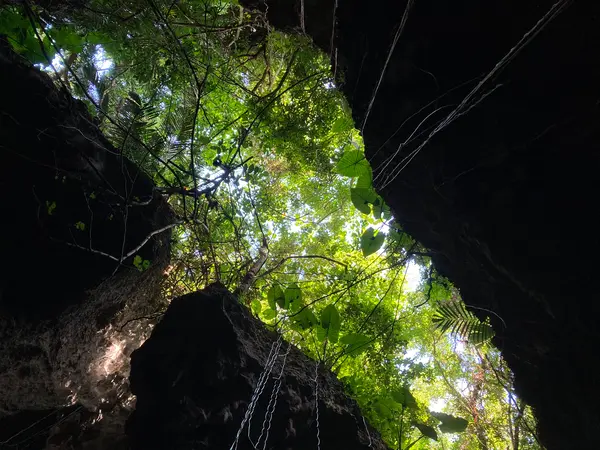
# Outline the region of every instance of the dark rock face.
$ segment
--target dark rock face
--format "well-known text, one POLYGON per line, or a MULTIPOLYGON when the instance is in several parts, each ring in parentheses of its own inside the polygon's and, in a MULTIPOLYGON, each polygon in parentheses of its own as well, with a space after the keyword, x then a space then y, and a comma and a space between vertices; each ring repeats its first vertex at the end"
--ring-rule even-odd
MULTIPOLYGON (((594 208, 600 193, 596 175, 600 166, 600 2, 570 2, 517 56, 474 97, 482 101, 433 138, 418 154, 412 154, 434 129, 550 9, 555 0, 486 2, 477 1, 415 0, 392 56, 363 131, 367 156, 375 169, 376 184, 405 230, 432 250, 436 267, 459 287, 466 304, 492 311, 498 345, 515 374, 519 394, 536 409, 542 439, 549 449, 597 448, 600 390, 596 369, 600 336, 596 331, 600 306, 593 293, 597 269, 600 217, 594 208), (397 152, 392 164, 384 165, 397 152), (390 174, 401 169, 395 178, 390 174)), ((362 127, 376 86, 405 11, 406 1, 384 1, 373 5, 355 0, 324 1, 304 0, 306 30, 328 53, 333 32, 338 74, 358 126, 362 127), (334 2, 336 6, 336 29, 332 31, 334 2)), ((291 1, 267 0, 269 19, 277 27, 298 29, 300 8, 291 1)))
POLYGON ((295 348, 282 341, 255 318, 224 288, 212 286, 203 291, 174 299, 161 322, 155 327, 150 338, 133 354, 130 380, 132 392, 137 396, 136 409, 129 420, 127 433, 134 449, 177 449, 228 448, 253 449, 248 440, 248 425, 252 440, 260 449, 268 436, 265 448, 284 449, 315 449, 320 438, 320 448, 361 449, 386 449, 377 433, 365 424, 355 402, 344 395, 341 384, 327 370, 319 370, 318 428, 315 404, 315 363, 295 348), (267 367, 264 389, 253 406, 254 414, 245 416, 266 367, 267 367), (234 442, 246 416, 246 426, 234 442), (265 420, 266 411, 272 411, 272 420, 265 420), (269 364, 270 356, 275 356, 273 364, 269 364))
MULTIPOLYGON (((82 102, 73 99, 68 92, 56 89, 48 76, 23 63, 4 46, 0 53, 0 85, 3 89, 0 110, 0 200, 3 218, 0 222, 1 249, 7 263, 0 274, 0 315, 31 323, 56 317, 68 307, 83 300, 85 291, 94 287, 115 272, 120 263, 98 253, 102 252, 119 258, 141 243, 149 233, 169 223, 170 216, 168 208, 161 198, 153 197, 153 182, 113 147, 100 132, 82 102)), ((159 237, 139 250, 140 256, 151 261, 156 259, 155 244, 162 242, 159 237)), ((132 257, 122 262, 131 266, 132 257)))
POLYGON ((89 447, 93 441, 105 448, 117 448, 115 442, 124 438, 122 428, 127 414, 129 392, 127 386, 129 355, 148 334, 148 321, 134 319, 154 313, 160 306, 160 289, 164 269, 169 262, 170 231, 158 233, 147 239, 150 233, 173 223, 172 213, 166 202, 153 193, 153 183, 103 137, 82 103, 73 99, 68 92, 56 88, 48 76, 22 62, 0 41, 0 172, 2 219, 0 223, 0 247, 4 261, 0 277, 0 443, 13 448, 59 448, 64 441, 75 447, 85 440, 89 447), (121 257, 145 242, 136 254, 151 262, 149 269, 141 272, 131 266, 133 256, 119 261, 121 257), (96 424, 102 424, 104 430, 100 433, 96 424))

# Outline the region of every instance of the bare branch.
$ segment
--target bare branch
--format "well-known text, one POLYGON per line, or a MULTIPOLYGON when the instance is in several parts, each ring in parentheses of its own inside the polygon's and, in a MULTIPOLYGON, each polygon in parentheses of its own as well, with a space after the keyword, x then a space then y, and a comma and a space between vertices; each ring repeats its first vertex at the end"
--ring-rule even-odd
POLYGON ((247 293, 252 285, 256 279, 258 273, 263 266, 266 261, 268 254, 268 247, 267 242, 264 237, 259 252, 258 257, 244 276, 241 281, 238 287, 234 291, 234 295, 238 297, 247 293))
POLYGON ((105 252, 91 248, 92 247, 85 247, 77 244, 64 241, 56 241, 66 245, 86 251, 103 256, 120 263, 120 265, 123 261, 132 256, 136 253, 154 236, 158 234, 168 230, 183 223, 183 221, 178 221, 155 230, 150 233, 142 240, 140 244, 135 247, 130 251, 126 254, 125 254, 120 258, 105 252))
POLYGON ((267 276, 278 269, 287 261, 291 259, 321 259, 329 261, 347 268, 347 264, 346 264, 335 259, 320 255, 292 255, 283 258, 272 268, 260 275, 262 277, 267 276))

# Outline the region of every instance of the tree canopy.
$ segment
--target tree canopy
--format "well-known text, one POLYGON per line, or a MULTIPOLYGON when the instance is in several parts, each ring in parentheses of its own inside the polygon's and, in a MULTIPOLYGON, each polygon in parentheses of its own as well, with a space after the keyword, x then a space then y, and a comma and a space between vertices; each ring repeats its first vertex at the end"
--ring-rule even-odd
MULTIPOLYGON (((405 449, 540 449, 530 408, 514 392, 512 375, 492 343, 492 327, 462 303, 458 290, 435 272, 426 249, 404 232, 373 185, 373 174, 350 110, 337 85, 343 81, 343 74, 333 75, 329 56, 318 50, 300 29, 286 34, 271 28, 262 13, 247 10, 231 0, 92 0, 79 7, 55 7, 54 11, 31 5, 5 7, 0 13, 0 32, 18 53, 50 74, 54 81, 85 103, 97 124, 114 145, 155 180, 156 192, 168 199, 174 211, 172 260, 164 287, 168 299, 220 281, 236 293, 254 314, 340 378, 365 415, 392 448, 405 449)), ((136 254, 131 263, 142 272, 153 263, 136 254)), ((77 232, 89 229, 90 222, 73 224, 77 232)), ((125 209, 149 199, 129 198, 125 209)))

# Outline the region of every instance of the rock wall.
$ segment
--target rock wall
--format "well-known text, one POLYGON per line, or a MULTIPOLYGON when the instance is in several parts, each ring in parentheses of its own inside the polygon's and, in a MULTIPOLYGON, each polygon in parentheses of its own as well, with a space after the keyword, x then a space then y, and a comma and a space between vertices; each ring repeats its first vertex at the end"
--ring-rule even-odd
POLYGON ((248 437, 260 448, 291 449, 301 450, 319 448, 336 448, 352 450, 386 448, 375 431, 364 422, 357 405, 344 394, 342 386, 329 371, 318 368, 318 413, 315 407, 315 363, 293 346, 279 339, 275 332, 269 331, 242 306, 225 288, 214 285, 203 291, 187 295, 173 300, 161 322, 155 327, 150 338, 133 354, 130 379, 132 392, 137 396, 136 408, 128 422, 127 433, 134 449, 192 449, 211 448, 244 450, 253 448, 248 437), (256 392, 264 373, 266 382, 259 396, 256 392), (243 420, 247 424, 240 433, 243 420), (254 414, 246 415, 250 408, 254 414))
POLYGON ((118 416, 122 426, 128 413, 118 410, 129 407, 128 373, 129 355, 148 334, 149 320, 134 320, 150 315, 162 308, 161 285, 164 270, 169 260, 170 230, 149 237, 151 233, 172 223, 174 219, 168 204, 154 193, 153 182, 104 138, 83 103, 72 98, 68 92, 57 89, 47 75, 23 62, 0 39, 0 204, 3 210, 0 225, 0 245, 3 262, 0 274, 0 446, 44 449, 49 435, 62 436, 72 443, 103 415, 105 424, 118 416), (135 255, 151 262, 148 270, 140 271, 131 264, 135 255), (78 422, 76 435, 63 431, 78 422), (144 244, 128 258, 121 257, 144 244))
MULTIPOLYGON (((435 267, 459 287, 464 301, 482 316, 491 315, 497 334, 496 342, 514 373, 519 394, 536 409, 542 440, 551 449, 596 448, 600 416, 595 405, 600 401, 600 390, 595 372, 600 336, 594 331, 600 307, 594 296, 600 219, 594 208, 600 191, 596 178, 600 162, 600 2, 557 2, 565 6, 538 32, 528 34, 553 6, 554 0, 527 2, 512 0, 496 2, 433 0, 365 2, 357 0, 303 0, 305 31, 332 56, 340 84, 350 103, 357 126, 362 129, 368 158, 375 170, 377 186, 404 229, 432 250, 435 267), (455 121, 420 148, 434 130, 526 35, 527 45, 482 87, 455 121), (405 15, 405 26, 394 47, 393 42, 405 15)), ((252 7, 267 8, 273 26, 300 31, 300 2, 269 0, 262 2, 243 2, 252 7)))

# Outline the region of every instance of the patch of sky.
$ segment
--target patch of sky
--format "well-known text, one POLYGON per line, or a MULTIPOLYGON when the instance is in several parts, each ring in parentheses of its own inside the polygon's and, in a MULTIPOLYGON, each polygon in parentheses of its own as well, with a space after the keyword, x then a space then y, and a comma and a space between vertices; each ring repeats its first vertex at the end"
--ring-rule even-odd
POLYGON ((247 73, 241 73, 241 77, 243 84, 247 87, 251 86, 250 85, 250 79, 247 73))
POLYGON ((418 289, 422 282, 423 276, 420 265, 416 263, 412 262, 407 265, 406 271, 406 276, 404 284, 404 292, 409 293, 414 292, 418 289))
POLYGON ((107 55, 104 49, 101 45, 97 45, 96 50, 93 56, 93 62, 97 72, 98 79, 102 79, 106 74, 109 71, 114 67, 114 63, 112 59, 107 55))
POLYGON ((438 412, 442 412, 445 408, 447 404, 447 400, 444 398, 432 398, 429 403, 429 408, 431 411, 438 412))

